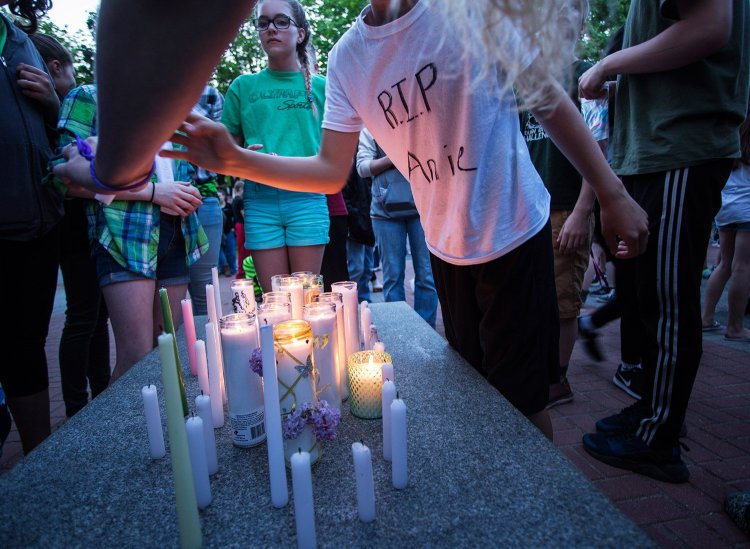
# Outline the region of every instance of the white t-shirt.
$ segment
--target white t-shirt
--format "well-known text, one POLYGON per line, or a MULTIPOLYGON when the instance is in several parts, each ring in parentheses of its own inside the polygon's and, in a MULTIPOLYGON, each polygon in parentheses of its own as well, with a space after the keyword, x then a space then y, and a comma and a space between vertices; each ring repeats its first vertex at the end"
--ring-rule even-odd
POLYGON ((430 250, 444 261, 458 265, 483 263, 499 257, 521 245, 544 227, 549 215, 549 195, 532 164, 520 130, 515 99, 510 92, 501 98, 497 92, 501 75, 472 87, 473 68, 439 15, 420 2, 401 18, 382 26, 374 27, 364 23, 367 7, 330 53, 323 128, 340 132, 358 132, 365 125, 394 164, 410 182, 430 250))

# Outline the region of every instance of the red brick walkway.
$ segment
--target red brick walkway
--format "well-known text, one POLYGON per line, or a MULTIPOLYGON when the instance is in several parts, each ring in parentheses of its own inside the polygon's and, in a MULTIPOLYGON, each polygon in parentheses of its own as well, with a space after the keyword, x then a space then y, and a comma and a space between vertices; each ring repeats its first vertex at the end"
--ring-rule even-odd
MULTIPOLYGON (((591 363, 577 345, 572 358, 569 376, 575 395, 575 401, 552 410, 556 444, 567 457, 610 498, 617 507, 639 525, 662 547, 750 547, 750 542, 723 512, 723 502, 726 495, 734 490, 750 490, 750 344, 725 343, 720 333, 704 336, 704 353, 687 416, 688 436, 684 441, 692 450, 683 454, 691 473, 690 483, 682 485, 665 484, 601 464, 586 454, 581 447, 581 435, 593 430, 595 421, 631 403, 631 399, 612 384, 611 380, 619 355, 618 322, 604 328, 602 338, 609 360, 600 364, 591 363)), ((53 430, 64 420, 57 360, 57 351, 64 314, 64 300, 60 286, 48 339, 47 354, 50 365, 50 393, 53 430)), ((6 443, 0 463, 0 474, 6 472, 22 458, 20 442, 14 429, 6 443)), ((380 301, 382 294, 373 294, 373 301, 380 301)), ((407 301, 414 298, 407 287, 407 301)), ((407 281, 414 275, 409 269, 407 281)), ((437 330, 442 333, 440 322, 437 330)))

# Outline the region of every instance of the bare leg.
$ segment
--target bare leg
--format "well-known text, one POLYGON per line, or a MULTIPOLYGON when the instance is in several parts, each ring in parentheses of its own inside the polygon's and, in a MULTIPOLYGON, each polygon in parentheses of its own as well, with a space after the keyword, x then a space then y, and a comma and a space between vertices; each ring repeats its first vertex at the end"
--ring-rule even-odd
POLYGON ((20 397, 7 397, 7 404, 16 424, 22 443, 24 455, 28 454, 46 438, 51 434, 50 421, 50 404, 48 390, 46 390, 31 395, 20 397))
POLYGON ((289 246, 288 249, 289 264, 292 272, 303 271, 310 271, 314 273, 319 273, 325 248, 325 245, 315 245, 313 246, 289 246))
POLYGON ((112 377, 112 382, 124 374, 128 369, 149 352, 153 347, 153 308, 155 281, 145 279, 108 285, 102 289, 107 304, 116 344, 116 362, 112 377))
MULTIPOLYGON (((184 285, 166 286, 173 323, 176 331, 182 320, 181 300, 185 298, 188 285, 184 285)), ((153 317, 153 331, 152 346, 156 346, 158 342, 157 338, 165 331, 161 306, 158 290, 154 294, 153 317)))
POLYGON ((548 440, 553 441, 553 430, 548 410, 543 410, 539 412, 528 416, 529 421, 541 431, 548 440))
POLYGON ((267 292, 271 291, 271 280, 272 276, 280 274, 288 274, 292 272, 290 268, 286 246, 277 248, 262 250, 251 250, 251 254, 255 265, 257 276, 262 288, 267 292))
POLYGON ((743 327, 743 318, 750 291, 750 232, 737 232, 735 238, 734 255, 732 263, 732 269, 731 280, 728 295, 728 307, 729 311, 726 335, 733 337, 750 337, 750 330, 743 327))
POLYGON ((702 324, 704 327, 711 326, 714 321, 714 315, 716 306, 720 298, 725 286, 731 275, 735 244, 735 231, 719 230, 720 248, 720 261, 710 276, 707 283, 702 314, 702 324))

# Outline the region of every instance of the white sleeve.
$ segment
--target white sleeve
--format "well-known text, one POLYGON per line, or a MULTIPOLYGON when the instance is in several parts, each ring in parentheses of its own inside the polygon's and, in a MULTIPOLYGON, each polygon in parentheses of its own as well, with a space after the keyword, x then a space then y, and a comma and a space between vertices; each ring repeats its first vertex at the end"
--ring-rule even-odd
POLYGON ((332 49, 329 56, 326 83, 326 106, 322 128, 342 132, 360 132, 364 126, 358 113, 351 104, 347 96, 339 76, 345 75, 347 64, 340 59, 341 55, 339 44, 332 49))
POLYGON ((357 154, 356 159, 356 163, 358 174, 363 178, 372 177, 371 163, 377 156, 377 150, 374 139, 370 132, 365 127, 360 134, 357 154))

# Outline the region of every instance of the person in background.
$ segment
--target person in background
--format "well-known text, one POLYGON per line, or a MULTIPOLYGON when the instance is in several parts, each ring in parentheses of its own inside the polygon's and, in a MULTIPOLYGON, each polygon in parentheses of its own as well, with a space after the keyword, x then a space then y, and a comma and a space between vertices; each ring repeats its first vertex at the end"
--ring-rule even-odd
POLYGON ((228 277, 235 277, 238 268, 236 251, 237 249, 234 216, 231 205, 227 199, 226 191, 219 189, 219 198, 223 216, 223 236, 219 263, 221 272, 228 277))
POLYGON ((371 186, 370 179, 361 177, 357 171, 356 160, 355 156, 345 185, 341 192, 345 201, 348 214, 347 219, 347 259, 348 279, 357 283, 358 295, 359 302, 370 301, 370 282, 373 269, 373 260, 375 240, 370 214, 371 192, 371 186))

